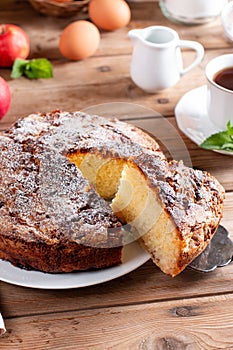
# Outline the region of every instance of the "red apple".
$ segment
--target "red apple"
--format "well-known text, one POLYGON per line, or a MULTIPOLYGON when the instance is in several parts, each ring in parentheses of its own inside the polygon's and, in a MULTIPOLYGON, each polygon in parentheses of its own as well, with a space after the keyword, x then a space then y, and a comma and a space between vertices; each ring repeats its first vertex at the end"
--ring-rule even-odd
POLYGON ((9 109, 11 101, 11 93, 8 85, 6 81, 1 77, 0 78, 0 119, 2 119, 9 109))
POLYGON ((30 49, 29 39, 24 31, 19 27, 15 25, 11 24, 0 24, 0 67, 10 67, 13 65, 15 58, 20 58, 24 59, 28 57, 30 49))

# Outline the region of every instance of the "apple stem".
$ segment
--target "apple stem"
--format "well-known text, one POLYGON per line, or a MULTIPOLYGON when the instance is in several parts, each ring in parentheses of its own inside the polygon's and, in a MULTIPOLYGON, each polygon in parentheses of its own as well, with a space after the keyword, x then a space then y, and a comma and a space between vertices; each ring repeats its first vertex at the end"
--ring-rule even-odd
POLYGON ((1 24, 0 33, 0 35, 4 34, 6 31, 6 29, 5 24, 1 24))

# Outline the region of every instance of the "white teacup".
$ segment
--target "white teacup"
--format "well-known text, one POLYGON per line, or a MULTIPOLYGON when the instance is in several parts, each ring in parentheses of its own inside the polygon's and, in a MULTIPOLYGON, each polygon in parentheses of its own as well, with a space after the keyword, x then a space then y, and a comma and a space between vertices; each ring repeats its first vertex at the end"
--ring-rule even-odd
POLYGON ((167 18, 184 23, 190 24, 194 24, 203 23, 213 19, 220 15, 221 11, 228 0, 160 0, 160 6, 163 13, 167 18))
MULTIPOLYGON (((226 54, 217 57, 211 60, 207 65, 205 70, 207 81, 207 110, 209 119, 218 127, 225 131, 227 123, 230 120, 233 124, 233 90, 227 88, 220 85, 220 80, 216 78, 219 77, 219 73, 223 72, 228 68, 232 68, 233 72, 233 54, 226 54)), ((227 77, 225 80, 225 87, 227 82, 227 77)), ((228 83, 229 85, 229 78, 228 83)))
POLYGON ((184 74, 188 72, 193 68, 200 63, 204 55, 204 49, 202 45, 196 41, 180 40, 177 32, 169 27, 161 26, 153 26, 142 29, 132 29, 128 34, 134 45, 133 53, 131 63, 131 77, 135 84, 150 93, 154 93, 172 86, 176 84, 184 74), (192 63, 188 67, 184 68, 183 67, 181 48, 188 48, 196 51, 196 57, 192 63))

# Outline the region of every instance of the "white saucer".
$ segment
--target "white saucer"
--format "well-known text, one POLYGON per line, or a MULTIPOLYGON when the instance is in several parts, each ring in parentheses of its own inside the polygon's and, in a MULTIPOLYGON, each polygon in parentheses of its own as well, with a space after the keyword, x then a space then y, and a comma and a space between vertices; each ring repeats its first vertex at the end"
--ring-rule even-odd
MULTIPOLYGON (((175 115, 178 126, 181 131, 189 138, 195 143, 199 146, 206 138, 215 133, 222 131, 216 126, 212 122, 209 118, 207 114, 206 99, 207 90, 207 86, 203 84, 203 86, 193 89, 188 92, 180 99, 175 108, 175 115)), ((233 156, 233 152, 224 151, 218 150, 213 151, 223 154, 233 156)))

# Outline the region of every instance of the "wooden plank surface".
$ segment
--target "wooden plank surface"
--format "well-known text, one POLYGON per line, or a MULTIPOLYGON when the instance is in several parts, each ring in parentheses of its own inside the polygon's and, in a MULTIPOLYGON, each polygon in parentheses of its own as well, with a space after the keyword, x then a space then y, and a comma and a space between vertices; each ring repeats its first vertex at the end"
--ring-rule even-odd
MULTIPOLYGON (((30 57, 46 57, 52 60, 54 68, 54 78, 49 80, 30 81, 24 78, 11 81, 9 69, 0 69, 0 73, 9 83, 13 96, 12 106, 8 114, 0 123, 0 129, 3 130, 20 117, 36 111, 46 111, 59 108, 65 110, 79 110, 104 103, 122 102, 142 105, 150 111, 140 114, 120 115, 120 119, 125 119, 151 133, 162 143, 168 157, 184 160, 187 165, 206 170, 215 175, 227 190, 222 224, 233 234, 233 222, 232 218, 233 206, 233 157, 223 156, 214 152, 202 150, 180 132, 178 131, 174 115, 174 107, 184 93, 206 83, 204 72, 205 66, 210 59, 220 54, 232 52, 233 45, 225 36, 219 19, 208 24, 199 26, 185 26, 170 22, 162 16, 156 1, 145 1, 129 2, 132 9, 132 20, 127 27, 111 33, 101 32, 101 45, 95 55, 87 60, 78 62, 69 62, 61 57, 58 48, 59 35, 64 27, 76 18, 56 19, 39 15, 34 11, 26 0, 1 0, 0 5, 0 21, 20 24, 28 33, 32 44, 30 57), (182 78, 176 86, 157 94, 147 94, 133 84, 129 72, 132 48, 126 33, 132 28, 141 28, 157 24, 162 24, 176 29, 182 39, 197 40, 203 44, 206 50, 203 62, 191 72, 182 78)), ((5 319, 8 331, 4 337, 0 339, 0 349, 36 349, 138 349, 142 350, 159 349, 191 350, 202 349, 233 349, 233 264, 217 269, 213 273, 203 274, 187 269, 174 279, 165 275, 149 260, 147 263, 131 273, 115 280, 95 286, 78 289, 56 291, 25 288, 0 282, 0 309, 5 319)), ((186 66, 193 58, 193 53, 185 50, 183 58, 186 66)))
POLYGON ((17 349, 31 350, 35 348, 39 350, 52 349, 94 349, 98 350, 107 349, 155 349, 162 350, 169 349, 179 350, 186 349, 193 350, 232 349, 233 339, 233 295, 226 295, 204 298, 194 298, 187 300, 181 300, 130 306, 123 306, 85 311, 77 311, 49 314, 45 314, 38 316, 30 316, 7 320, 8 333, 3 337, 4 349, 12 350, 17 349))
POLYGON ((173 114, 174 107, 183 93, 195 87, 205 84, 205 78, 203 74, 203 70, 199 67, 188 76, 184 76, 175 89, 168 89, 164 92, 151 95, 146 94, 140 89, 134 85, 130 78, 129 74, 130 56, 122 56, 120 57, 109 57, 104 59, 104 65, 102 58, 92 58, 85 62, 66 63, 63 65, 54 63, 55 77, 50 81, 28 81, 25 77, 15 80, 9 80, 9 73, 6 69, 2 71, 2 75, 9 83, 12 93, 15 97, 10 110, 8 114, 1 123, 10 123, 11 121, 34 111, 52 110, 58 107, 62 109, 82 109, 100 103, 122 101, 141 104, 147 107, 155 110, 162 114, 169 115, 173 114), (195 84, 191 84, 192 78, 197 75, 195 84), (67 80, 63 80, 67 73, 68 75, 67 80), (43 100, 40 99, 43 95, 43 100))
MULTIPOLYGON (((0 128, 3 123, 2 128, 18 118, 33 112, 38 111, 52 110, 57 108, 69 110, 79 110, 100 103, 121 101, 144 105, 146 107, 151 108, 165 116, 170 116, 174 114, 174 107, 184 93, 194 88, 204 85, 206 81, 204 69, 208 61, 212 58, 218 55, 232 52, 231 48, 227 48, 219 50, 206 52, 206 56, 202 63, 188 74, 182 77, 175 89, 173 87, 156 94, 147 94, 139 88, 135 86, 130 77, 129 68, 130 67, 131 55, 126 55, 106 57, 93 57, 83 61, 77 62, 53 61, 54 71, 54 79, 31 81, 23 77, 15 80, 10 79, 10 69, 2 69, 1 74, 9 83, 10 88, 14 97, 12 104, 7 116, 0 123, 0 128)), ((193 57, 193 52, 187 52, 184 56, 184 63, 190 62, 193 57)))
POLYGON ((0 282, 1 311, 5 319, 26 316, 77 310, 83 310, 96 309, 104 307, 111 307, 119 305, 128 305, 143 304, 147 302, 154 302, 183 299, 189 299, 195 296, 201 297, 228 294, 232 294, 232 286, 233 272, 232 265, 222 268, 218 268, 213 272, 206 274, 199 273, 188 269, 175 279, 163 275, 159 270, 152 262, 148 262, 133 272, 116 280, 95 286, 77 289, 58 291, 33 289, 20 287, 0 282))

